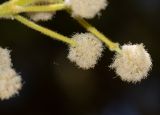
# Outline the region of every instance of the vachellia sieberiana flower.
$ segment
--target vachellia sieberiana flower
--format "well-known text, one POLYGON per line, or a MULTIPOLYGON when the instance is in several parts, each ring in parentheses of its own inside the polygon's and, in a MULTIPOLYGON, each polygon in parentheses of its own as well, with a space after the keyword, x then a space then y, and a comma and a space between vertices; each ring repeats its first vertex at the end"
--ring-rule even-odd
POLYGON ((71 7, 72 11, 73 11, 72 16, 79 16, 83 18, 91 18, 95 17, 99 12, 100 14, 100 11, 105 9, 107 7, 108 3, 106 0, 65 0, 66 4, 70 7, 71 7))
POLYGON ((85 69, 87 69, 94 68, 94 67, 96 64, 99 58, 102 56, 103 46, 102 42, 93 35, 89 33, 83 33, 79 34, 76 34, 71 38, 77 42, 77 45, 73 47, 72 46, 69 48, 69 52, 68 57, 71 62, 75 62, 78 66, 79 67, 85 69))
POLYGON ((8 99, 15 95, 19 93, 20 88, 21 90, 22 85, 22 81, 21 76, 16 73, 16 72, 12 67, 12 65, 10 55, 10 51, 8 49, 4 49, 0 47, 0 100, 3 100, 8 99))
POLYGON ((124 81, 132 82, 134 83, 138 82, 147 77, 148 73, 151 69, 152 67, 152 63, 150 55, 144 48, 144 45, 142 44, 136 44, 134 45, 130 44, 126 44, 122 46, 122 50, 121 53, 118 53, 115 55, 113 63, 109 66, 114 69, 119 77, 124 81))

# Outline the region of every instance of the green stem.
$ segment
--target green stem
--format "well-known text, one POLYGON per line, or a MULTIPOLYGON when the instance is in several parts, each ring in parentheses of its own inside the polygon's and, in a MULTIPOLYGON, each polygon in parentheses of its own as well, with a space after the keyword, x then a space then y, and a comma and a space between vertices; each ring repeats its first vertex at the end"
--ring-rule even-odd
POLYGON ((112 51, 120 52, 121 50, 118 43, 113 42, 99 31, 85 20, 79 17, 74 17, 74 19, 76 19, 82 27, 86 28, 85 29, 93 34, 108 46, 108 48, 112 51))
POLYGON ((12 2, 10 1, 8 2, 6 2, 0 5, 0 17, 10 16, 12 14, 16 13, 15 7, 16 8, 12 2))
POLYGON ((73 40, 69 38, 58 33, 53 31, 41 26, 34 23, 35 22, 30 21, 27 19, 19 15, 18 15, 14 17, 16 20, 29 27, 46 35, 50 37, 61 41, 67 43, 72 46, 75 46, 76 44, 77 43, 73 40))
POLYGON ((20 6, 16 4, 15 5, 15 1, 8 1, 10 2, 6 2, 1 5, 0 6, 0 17, 5 17, 14 15, 19 13, 26 12, 45 12, 54 11, 52 12, 62 10, 67 8, 65 4, 63 3, 59 3, 46 5, 36 6, 20 6))
MULTIPOLYGON (((32 5, 37 2, 41 2, 43 0, 12 0, 16 2, 15 3, 18 5, 25 6, 32 4, 32 5)), ((46 2, 50 2, 53 3, 51 2, 58 3, 62 3, 64 1, 62 0, 46 0, 46 2)))
POLYGON ((41 1, 39 0, 14 0, 15 4, 18 5, 24 6, 28 5, 33 4, 36 2, 41 1))
POLYGON ((22 8, 24 9, 19 12, 44 12, 55 11, 62 10, 67 8, 65 4, 61 3, 57 4, 48 5, 34 6, 29 6, 22 8))

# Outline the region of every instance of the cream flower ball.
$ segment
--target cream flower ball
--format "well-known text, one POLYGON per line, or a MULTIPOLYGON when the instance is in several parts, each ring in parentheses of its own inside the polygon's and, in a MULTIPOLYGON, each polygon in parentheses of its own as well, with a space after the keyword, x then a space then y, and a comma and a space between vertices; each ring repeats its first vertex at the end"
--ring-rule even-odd
POLYGON ((3 100, 8 99, 16 94, 18 94, 18 93, 22 86, 21 80, 21 76, 18 75, 12 67, 12 64, 11 60, 10 51, 8 49, 4 49, 0 47, 0 100, 3 100))
POLYGON ((137 44, 133 45, 131 44, 127 44, 129 45, 124 45, 123 44, 121 53, 117 53, 114 58, 114 62, 109 66, 114 69, 119 77, 124 81, 131 82, 135 83, 141 81, 141 80, 146 78, 148 74, 152 67, 152 63, 150 55, 144 48, 144 45, 142 44, 137 44))
POLYGON ((8 68, 6 69, 1 71, 0 69, 0 100, 5 100, 10 98, 15 95, 19 93, 19 91, 22 87, 22 83, 21 80, 22 82, 21 76, 20 76, 16 73, 14 69, 8 68))
POLYGON ((65 3, 70 7, 71 7, 73 13, 71 14, 74 16, 79 16, 83 18, 89 18, 87 19, 92 18, 94 18, 100 11, 105 9, 108 4, 107 0, 65 0, 65 3))
POLYGON ((47 12, 42 12, 38 13, 29 13, 29 15, 30 19, 36 22, 41 21, 46 21, 51 20, 55 13, 47 12))
POLYGON ((69 49, 68 59, 72 62, 75 62, 79 67, 83 69, 87 69, 94 68, 95 65, 100 57, 101 57, 103 49, 103 45, 101 41, 99 40, 93 35, 89 33, 83 33, 79 34, 76 34, 71 38, 77 42, 77 45, 74 47, 70 46, 69 49))

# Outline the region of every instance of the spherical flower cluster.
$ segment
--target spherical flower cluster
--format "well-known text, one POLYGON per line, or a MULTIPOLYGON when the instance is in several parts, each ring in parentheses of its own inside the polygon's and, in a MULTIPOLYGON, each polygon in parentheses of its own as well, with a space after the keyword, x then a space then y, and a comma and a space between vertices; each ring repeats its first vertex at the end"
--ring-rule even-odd
POLYGON ((130 45, 124 45, 123 44, 121 53, 117 53, 114 58, 114 62, 109 66, 114 69, 119 77, 124 81, 131 82, 135 83, 140 81, 145 78, 148 74, 148 73, 152 66, 152 63, 151 58, 149 54, 144 48, 143 44, 138 44, 134 45, 128 44, 130 45))
POLYGON ((22 85, 21 80, 22 82, 21 77, 22 76, 20 76, 12 69, 7 68, 3 70, 0 70, 0 99, 3 100, 8 99, 17 94, 18 94, 20 89, 21 89, 22 85))
POLYGON ((96 16, 100 11, 105 9, 108 4, 109 3, 105 0, 65 0, 65 3, 72 9, 73 15, 74 16, 79 16, 83 18, 92 18, 96 16))
POLYGON ((12 65, 10 55, 10 51, 6 49, 4 49, 0 47, 0 100, 8 99, 13 96, 17 94, 18 94, 18 93, 22 86, 21 79, 21 75, 20 77, 12 67, 12 65))
POLYGON ((101 57, 103 49, 103 45, 101 41, 100 41, 93 35, 89 33, 83 33, 79 34, 75 34, 72 39, 76 41, 77 43, 78 44, 74 47, 70 46, 69 51, 68 58, 71 62, 75 62, 80 68, 87 69, 94 68, 95 65, 100 57, 101 57))

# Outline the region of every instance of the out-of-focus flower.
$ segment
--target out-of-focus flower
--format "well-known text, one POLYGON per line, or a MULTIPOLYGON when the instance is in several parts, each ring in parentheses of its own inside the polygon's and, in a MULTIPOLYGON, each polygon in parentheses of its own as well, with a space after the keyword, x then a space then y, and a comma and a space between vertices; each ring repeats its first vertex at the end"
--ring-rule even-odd
POLYGON ((65 3, 70 7, 71 7, 73 13, 71 14, 74 16, 79 16, 83 18, 94 18, 100 11, 105 9, 108 4, 107 0, 65 0, 65 3))
POLYGON ((12 65, 10 55, 10 51, 8 49, 4 49, 0 47, 0 100, 3 100, 8 99, 13 96, 17 94, 18 94, 18 93, 22 86, 21 77, 21 76, 16 73, 16 72, 12 67, 12 65))

